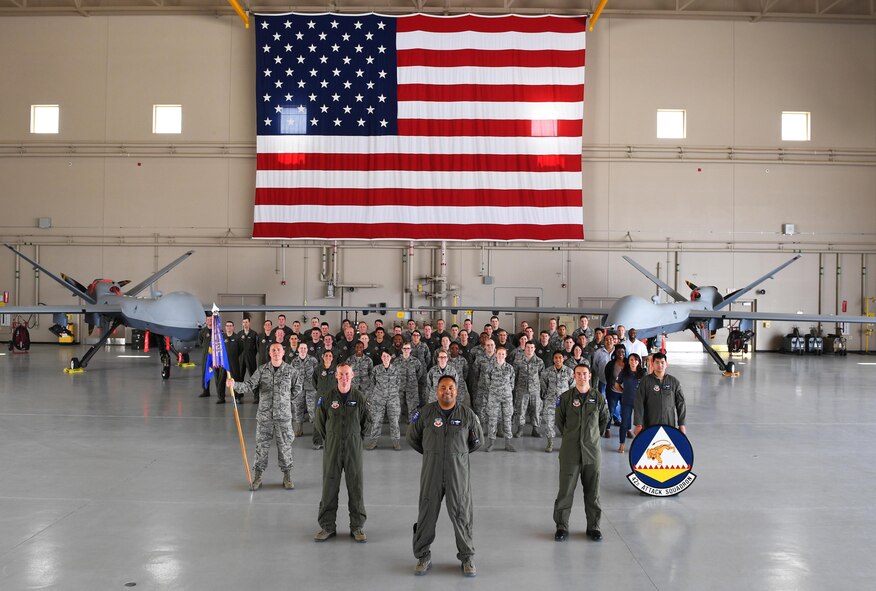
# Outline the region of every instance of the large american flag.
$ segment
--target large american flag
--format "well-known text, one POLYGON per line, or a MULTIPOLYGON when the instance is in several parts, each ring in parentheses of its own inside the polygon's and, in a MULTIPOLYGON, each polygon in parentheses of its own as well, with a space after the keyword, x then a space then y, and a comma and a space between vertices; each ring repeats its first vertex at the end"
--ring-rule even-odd
POLYGON ((581 148, 585 50, 585 17, 461 16, 456 17, 311 14, 291 13, 256 17, 257 169, 253 237, 258 238, 461 240, 583 240, 581 148))

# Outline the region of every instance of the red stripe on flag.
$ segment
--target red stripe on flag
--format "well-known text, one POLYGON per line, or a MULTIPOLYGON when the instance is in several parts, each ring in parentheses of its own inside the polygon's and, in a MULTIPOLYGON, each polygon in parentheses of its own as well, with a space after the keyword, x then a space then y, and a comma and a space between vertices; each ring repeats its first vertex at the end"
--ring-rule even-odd
POLYGON ((493 18, 473 15, 467 15, 455 17, 435 17, 424 15, 401 16, 397 20, 397 32, 409 32, 418 31, 450 33, 468 31, 490 33, 515 32, 530 33, 546 32, 569 33, 584 33, 586 28, 586 17, 564 17, 554 16, 528 17, 511 15, 493 18))
POLYGON ((371 239, 436 240, 471 240, 473 236, 478 240, 546 240, 578 241, 583 239, 583 227, 579 224, 535 225, 521 224, 499 225, 476 224, 346 224, 298 222, 294 223, 254 223, 253 238, 371 239))
POLYGON ((397 51, 397 67, 414 66, 445 67, 472 66, 477 67, 545 67, 562 68, 583 67, 585 63, 585 51, 540 50, 536 51, 514 50, 440 50, 410 49, 397 51))
POLYGON ((501 190, 497 189, 463 190, 441 189, 395 189, 391 188, 371 189, 278 188, 257 188, 255 196, 255 206, 276 205, 286 206, 309 205, 348 206, 416 206, 451 207, 581 207, 581 190, 501 190))
POLYGON ((435 171, 477 171, 500 172, 516 171, 527 172, 576 172, 581 170, 581 155, 545 155, 497 154, 484 157, 470 154, 415 154, 395 153, 351 154, 295 153, 262 153, 257 155, 257 170, 354 170, 359 171, 374 170, 435 171))
POLYGON ((491 102, 579 102, 584 100, 584 85, 551 85, 541 86, 519 85, 440 85, 418 84, 400 84, 397 95, 399 102, 410 101, 432 101, 443 102, 466 101, 491 102))
POLYGON ((503 137, 580 137, 582 133, 582 120, 435 120, 413 119, 398 119, 398 136, 480 136, 503 137))

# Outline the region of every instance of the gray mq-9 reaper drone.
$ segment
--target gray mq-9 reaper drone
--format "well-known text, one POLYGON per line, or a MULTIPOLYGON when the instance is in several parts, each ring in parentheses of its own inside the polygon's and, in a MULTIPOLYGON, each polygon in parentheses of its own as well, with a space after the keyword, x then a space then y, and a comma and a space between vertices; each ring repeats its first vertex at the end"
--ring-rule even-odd
MULTIPOLYGON (((54 324, 49 330, 58 337, 67 333, 66 314, 83 314, 88 324, 88 331, 91 335, 95 327, 100 327, 100 338, 81 358, 73 357, 70 362, 70 370, 84 368, 119 325, 151 332, 157 335, 169 337, 172 351, 187 353, 197 345, 199 331, 205 324, 205 311, 201 302, 191 293, 179 291, 147 298, 137 296, 195 252, 189 251, 146 279, 122 292, 130 282, 96 279, 87 287, 63 273, 59 277, 11 246, 6 244, 9 249, 81 299, 82 305, 53 306, 5 307, 1 311, 8 314, 52 314, 54 324)), ((160 349, 162 365, 162 378, 167 379, 170 374, 171 356, 167 348, 163 345, 160 349)))

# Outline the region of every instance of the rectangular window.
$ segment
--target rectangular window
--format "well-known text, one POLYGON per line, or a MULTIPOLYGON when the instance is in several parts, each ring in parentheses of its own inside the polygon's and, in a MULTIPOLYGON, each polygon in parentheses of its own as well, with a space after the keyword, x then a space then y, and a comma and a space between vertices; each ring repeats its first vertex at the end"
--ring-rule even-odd
POLYGON ((810 112, 782 112, 782 141, 810 141, 810 112))
POLYGON ((181 134, 182 110, 181 105, 153 105, 153 134, 181 134))
POLYGON ((59 133, 59 105, 31 105, 31 119, 30 132, 34 134, 55 134, 59 133))
POLYGON ((680 109, 657 109, 657 138, 662 139, 682 139, 686 138, 686 110, 680 109))
POLYGON ((280 118, 280 132, 283 134, 307 134, 307 109, 302 105, 298 107, 291 107, 289 106, 279 107, 280 110, 278 114, 280 118))

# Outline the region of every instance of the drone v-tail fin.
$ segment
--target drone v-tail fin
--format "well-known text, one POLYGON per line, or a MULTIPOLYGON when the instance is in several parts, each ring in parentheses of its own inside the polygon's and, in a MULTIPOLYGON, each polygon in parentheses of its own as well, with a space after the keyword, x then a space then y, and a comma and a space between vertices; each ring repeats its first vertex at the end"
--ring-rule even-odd
POLYGON ((623 256, 624 259, 661 289, 678 302, 684 302, 688 301, 687 298, 682 295, 650 272, 628 256, 623 256))
POLYGON ((68 278, 65 274, 63 279, 54 274, 38 263, 8 244, 3 244, 18 256, 24 259, 34 267, 63 286, 75 295, 81 298, 89 304, 95 304, 96 300, 85 291, 83 286, 74 279, 68 278))
POLYGON ((731 304, 740 297, 766 280, 775 277, 773 276, 803 256, 801 255, 796 255, 796 256, 774 269, 765 275, 757 279, 748 285, 727 295, 722 302, 715 306, 715 310, 721 309, 731 304))
POLYGON ((140 283, 129 289, 124 295, 135 296, 158 280, 194 253, 194 251, 192 250, 185 253, 175 260, 140 283))

